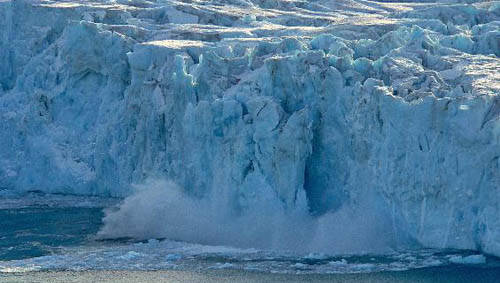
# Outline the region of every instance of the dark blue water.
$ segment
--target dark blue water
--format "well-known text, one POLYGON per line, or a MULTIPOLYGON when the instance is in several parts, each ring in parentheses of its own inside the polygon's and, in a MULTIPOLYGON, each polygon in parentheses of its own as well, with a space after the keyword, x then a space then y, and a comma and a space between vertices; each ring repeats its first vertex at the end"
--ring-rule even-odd
POLYGON ((0 209, 0 261, 15 260, 41 256, 56 253, 59 247, 79 245, 89 240, 89 238, 97 232, 101 224, 101 220, 103 216, 102 208, 90 208, 68 207, 61 208, 41 207, 29 207, 31 208, 9 209, 0 209))

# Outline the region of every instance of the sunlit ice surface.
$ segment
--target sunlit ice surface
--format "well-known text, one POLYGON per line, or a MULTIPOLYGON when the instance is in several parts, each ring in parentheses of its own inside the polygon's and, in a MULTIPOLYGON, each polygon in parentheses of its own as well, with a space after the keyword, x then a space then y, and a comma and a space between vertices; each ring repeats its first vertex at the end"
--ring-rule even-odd
POLYGON ((55 269, 231 268, 277 272, 368 272, 432 266, 494 266, 500 253, 500 163, 499 4, 495 1, 405 1, 401 3, 380 1, 119 1, 0 1, 0 208, 2 212, 1 264, 4 272, 55 269))

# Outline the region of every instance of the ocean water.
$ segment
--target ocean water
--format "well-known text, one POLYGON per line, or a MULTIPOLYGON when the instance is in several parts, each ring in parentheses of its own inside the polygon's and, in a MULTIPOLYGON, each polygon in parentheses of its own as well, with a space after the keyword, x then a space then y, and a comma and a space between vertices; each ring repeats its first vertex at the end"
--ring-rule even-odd
POLYGON ((466 281, 474 279, 483 282, 500 279, 500 259, 470 251, 444 250, 429 249, 397 251, 383 255, 332 255, 316 253, 304 254, 282 251, 271 251, 220 246, 211 246, 161 239, 153 239, 146 241, 136 241, 129 239, 97 240, 95 236, 101 227, 105 208, 113 205, 117 200, 89 199, 67 196, 38 197, 36 195, 21 199, 0 199, 0 274, 46 271, 103 271, 116 270, 133 272, 154 270, 158 271, 211 272, 219 271, 238 272, 255 272, 263 274, 309 275, 346 274, 387 274, 387 278, 402 276, 411 276, 440 279, 461 278, 466 281), (445 274, 452 277, 440 278, 445 274))
POLYGON ((97 232, 99 228, 100 220, 102 217, 102 209, 96 208, 89 208, 67 207, 63 208, 41 207, 32 207, 34 208, 4 209, 0 209, 0 227, 2 227, 0 234, 0 260, 4 261, 13 260, 17 260, 48 255, 57 253, 58 248, 66 246, 75 246, 83 244, 87 241, 89 236, 97 232))

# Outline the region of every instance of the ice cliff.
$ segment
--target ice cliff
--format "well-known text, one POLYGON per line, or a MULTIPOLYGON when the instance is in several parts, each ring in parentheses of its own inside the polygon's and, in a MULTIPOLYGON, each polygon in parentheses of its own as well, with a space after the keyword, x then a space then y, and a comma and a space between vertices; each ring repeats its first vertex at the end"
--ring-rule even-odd
POLYGON ((375 214, 382 210, 396 239, 403 238, 426 247, 473 249, 500 256, 500 1, 445 1, 418 3, 350 0, 284 1, 280 0, 180 1, 119 0, 115 1, 0 1, 0 193, 19 193, 32 190, 86 195, 127 196, 132 192, 131 185, 150 179, 170 179, 195 200, 216 198, 229 206, 236 216, 275 197, 285 213, 305 206, 312 218, 367 204, 375 214))

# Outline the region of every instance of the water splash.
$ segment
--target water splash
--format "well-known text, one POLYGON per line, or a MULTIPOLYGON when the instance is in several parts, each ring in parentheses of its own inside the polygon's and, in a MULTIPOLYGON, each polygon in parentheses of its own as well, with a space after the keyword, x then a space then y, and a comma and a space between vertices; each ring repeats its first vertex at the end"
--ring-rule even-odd
POLYGON ((136 186, 136 193, 125 199, 119 207, 107 211, 103 227, 98 234, 99 239, 128 237, 138 239, 165 238, 194 243, 252 248, 283 250, 301 252, 325 252, 337 254, 388 253, 394 246, 393 229, 383 206, 374 198, 364 198, 355 205, 346 205, 335 211, 316 217, 309 214, 304 196, 299 196, 296 207, 287 210, 281 201, 270 192, 259 194, 259 199, 250 200, 245 208, 236 209, 234 203, 229 201, 227 197, 213 194, 201 199, 188 196, 180 187, 171 182, 162 180, 150 180, 144 185, 136 186))

